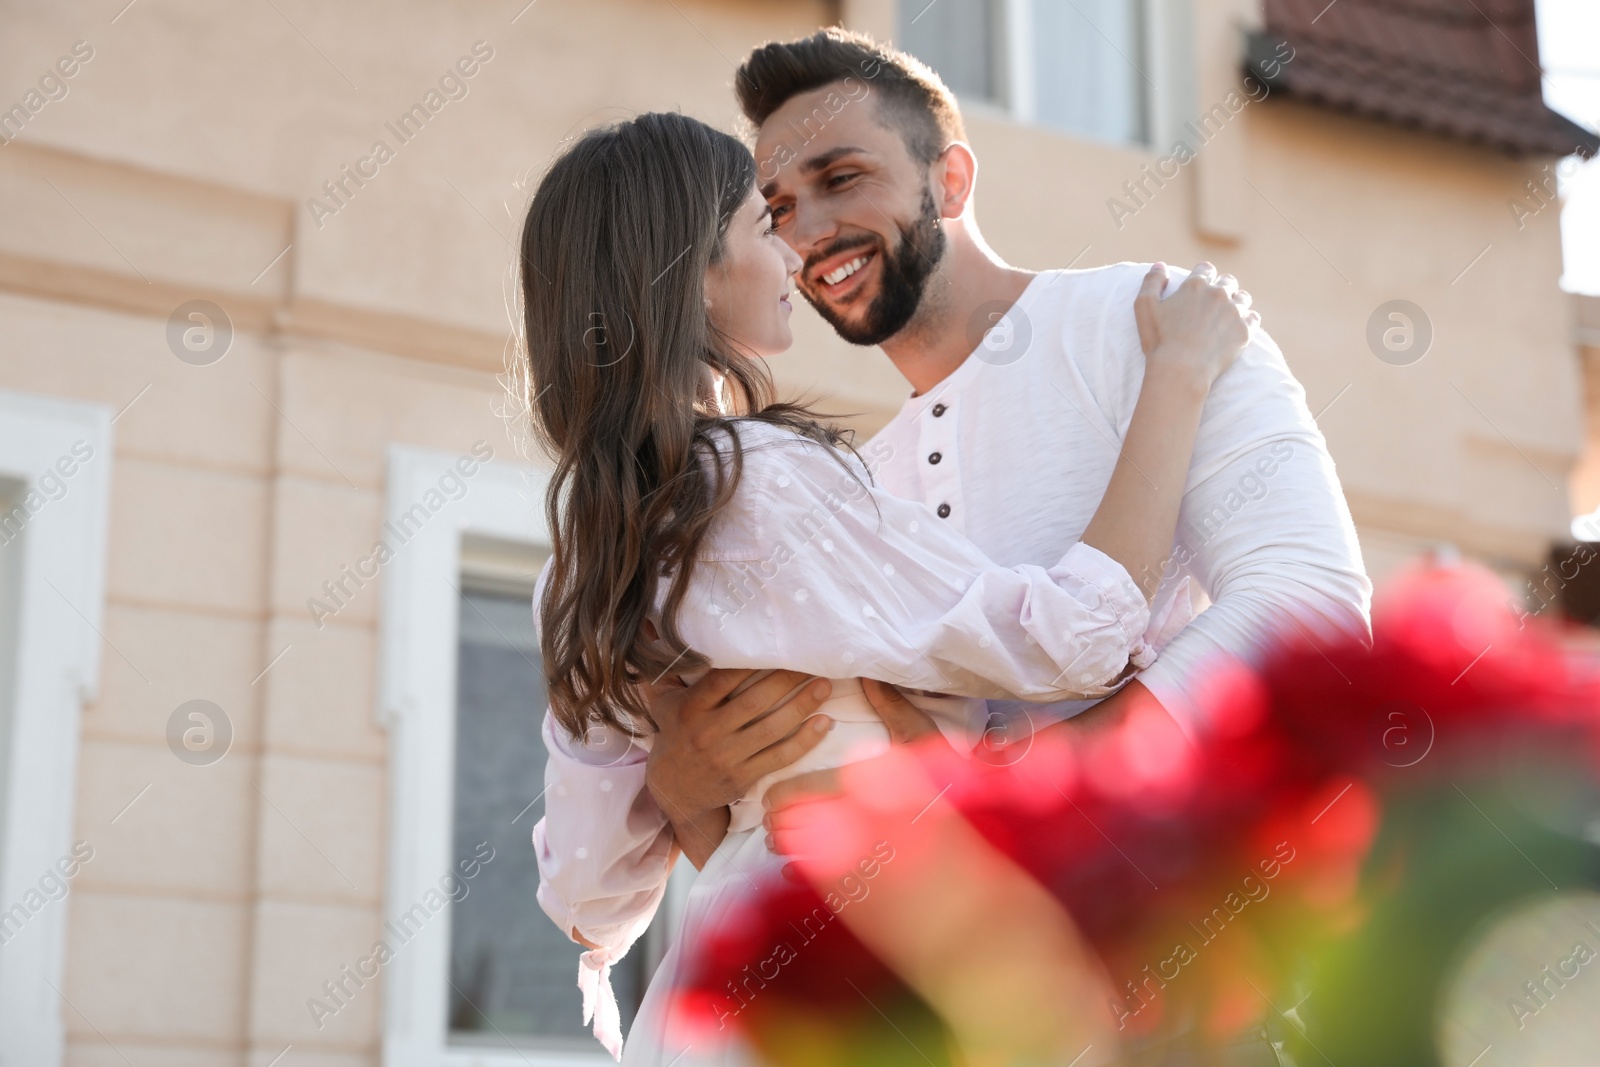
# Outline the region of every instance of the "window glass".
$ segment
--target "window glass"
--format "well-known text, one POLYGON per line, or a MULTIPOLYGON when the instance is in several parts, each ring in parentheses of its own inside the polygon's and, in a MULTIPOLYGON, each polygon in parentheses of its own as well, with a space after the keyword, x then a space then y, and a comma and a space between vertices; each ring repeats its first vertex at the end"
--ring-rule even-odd
POLYGON ((916 0, 900 0, 898 47, 921 59, 936 70, 949 88, 963 99, 984 100, 1000 103, 1004 100, 1003 76, 998 61, 1000 15, 1004 0, 916 0))
POLYGON ((1035 119, 1041 124, 1101 140, 1138 143, 1147 140, 1145 120, 1147 82, 1140 0, 1027 0, 1032 4, 1035 119))

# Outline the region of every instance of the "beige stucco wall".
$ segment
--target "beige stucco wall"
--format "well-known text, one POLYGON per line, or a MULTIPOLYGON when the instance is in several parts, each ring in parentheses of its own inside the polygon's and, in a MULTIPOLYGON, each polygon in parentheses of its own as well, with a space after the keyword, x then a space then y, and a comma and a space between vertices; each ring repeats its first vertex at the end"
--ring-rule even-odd
MULTIPOLYGON (((385 840, 385 735, 374 724, 377 585, 317 631, 304 601, 371 545, 381 519, 384 447, 397 440, 461 453, 481 438, 506 458, 517 454, 496 378, 507 348, 510 245, 528 183, 569 133, 606 118, 672 106, 731 128, 730 64, 762 39, 800 34, 828 16, 826 3, 617 0, 533 4, 146 2, 92 13, 38 0, 0 8, 0 106, 7 106, 81 38, 96 54, 0 157, 0 388, 125 405, 116 430, 104 686, 84 720, 76 833, 97 847, 68 900, 69 1064, 121 1063, 106 1038, 141 1062, 187 1067, 266 1063, 292 1042, 294 1064, 340 1067, 375 1063, 380 993, 371 987, 319 1032, 303 1004, 324 978, 369 947, 379 924, 385 840), (469 86, 319 229, 304 203, 481 39, 495 50, 469 86), (209 769, 178 765, 163 739, 171 709, 197 696, 218 702, 234 720, 235 750, 209 769), (194 297, 222 304, 239 330, 226 359, 206 368, 181 363, 166 346, 166 316, 194 297)), ((1320 415, 1376 574, 1421 547, 1446 540, 1508 572, 1537 564, 1570 515, 1564 486, 1583 439, 1580 385, 1553 210, 1518 225, 1508 206, 1536 164, 1275 100, 1249 106, 1185 171, 1119 230, 1105 202, 1155 154, 1083 142, 974 113, 970 131, 981 161, 977 217, 999 253, 1028 268, 1159 258, 1183 264, 1208 256, 1243 278, 1320 415), (1372 310, 1396 297, 1420 304, 1436 330, 1431 353, 1410 367, 1380 363, 1363 339, 1372 310)), ((897 405, 905 387, 880 353, 843 346, 805 308, 797 348, 777 366, 787 386, 825 390, 873 426, 897 405)), ((1235 69, 1233 20, 1252 9, 1199 0, 1201 101, 1220 100, 1235 69)), ((884 2, 844 4, 855 25, 884 27, 884 2)))

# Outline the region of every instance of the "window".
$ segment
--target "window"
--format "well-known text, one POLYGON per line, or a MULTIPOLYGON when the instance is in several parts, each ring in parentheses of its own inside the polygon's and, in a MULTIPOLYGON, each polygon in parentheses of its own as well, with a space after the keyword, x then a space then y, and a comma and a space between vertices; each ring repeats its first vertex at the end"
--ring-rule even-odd
MULTIPOLYGON (((386 530, 397 543, 383 573, 379 718, 390 731, 389 862, 385 888, 385 920, 409 938, 384 969, 383 1063, 420 1067, 597 1067, 612 1061, 581 1022, 581 997, 576 986, 578 949, 545 917, 534 896, 538 874, 530 833, 542 810, 544 752, 539 730, 545 699, 531 616, 531 590, 550 543, 542 512, 547 473, 505 462, 481 460, 489 452, 482 442, 460 456, 392 444, 386 482, 386 530), (437 892, 446 874, 456 877, 440 922, 406 923, 418 904, 437 892)), ((690 864, 679 864, 666 903, 645 938, 612 972, 626 1026, 673 926, 690 864)))
POLYGON ((1136 0, 1031 0, 1033 25, 1033 117, 1043 124, 1105 140, 1132 142, 1147 141, 1143 4, 1136 0))
POLYGON ((67 913, 63 898, 42 892, 45 878, 58 878, 73 855, 73 817, 81 710, 96 697, 104 620, 106 536, 112 448, 111 411, 99 405, 0 391, 0 1062, 59 1067, 64 1056, 65 1022, 61 990, 67 913))
POLYGON ((1002 108, 1015 118, 1089 138, 1122 143, 1155 144, 1167 138, 1163 117, 1174 88, 1185 83, 1187 63, 1167 54, 1168 26, 1187 18, 1188 0, 932 0, 899 0, 900 46, 933 66, 964 102, 983 102, 1002 108))

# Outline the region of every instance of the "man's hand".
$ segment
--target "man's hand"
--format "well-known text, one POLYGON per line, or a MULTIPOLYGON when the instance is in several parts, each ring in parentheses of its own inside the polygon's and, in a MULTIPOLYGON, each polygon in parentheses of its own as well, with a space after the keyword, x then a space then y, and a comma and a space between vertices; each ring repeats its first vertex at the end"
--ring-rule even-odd
MULTIPOLYGON (((763 819, 768 850, 778 852, 776 834, 785 824, 785 811, 797 804, 836 796, 841 792, 837 768, 830 768, 798 775, 776 783, 767 790, 764 800, 766 811, 763 819)), ((940 732, 934 720, 905 697, 896 686, 871 679, 861 679, 865 695, 887 728, 892 744, 906 744, 940 732)))
POLYGON ((776 671, 735 694, 757 672, 753 670, 712 670, 692 686, 663 683, 648 695, 650 717, 658 730, 647 761, 646 786, 673 826, 678 845, 698 870, 725 836, 729 819, 728 805, 742 796, 763 776, 793 764, 823 739, 833 722, 825 716, 811 716, 831 692, 830 682, 793 671, 776 671))

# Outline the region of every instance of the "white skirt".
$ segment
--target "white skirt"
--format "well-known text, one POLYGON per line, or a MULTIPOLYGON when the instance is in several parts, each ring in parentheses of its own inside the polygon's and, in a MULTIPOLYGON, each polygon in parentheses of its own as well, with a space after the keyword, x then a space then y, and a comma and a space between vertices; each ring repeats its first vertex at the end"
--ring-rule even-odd
POLYGON ((739 1039, 731 1023, 710 1038, 674 1034, 667 1020, 673 994, 687 976, 687 951, 714 934, 737 900, 748 895, 765 879, 776 877, 785 860, 767 851, 764 831, 759 825, 752 829, 729 832, 694 880, 685 902, 680 926, 652 979, 622 1049, 622 1067, 758 1067, 763 1062, 739 1039))

